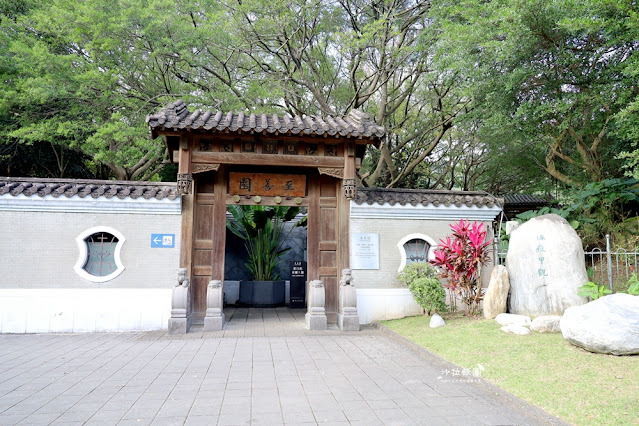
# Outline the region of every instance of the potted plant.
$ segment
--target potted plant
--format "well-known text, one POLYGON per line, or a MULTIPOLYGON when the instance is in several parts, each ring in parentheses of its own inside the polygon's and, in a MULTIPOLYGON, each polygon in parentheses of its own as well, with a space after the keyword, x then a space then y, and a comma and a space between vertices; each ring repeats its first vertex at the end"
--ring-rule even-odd
POLYGON ((227 228, 234 234, 243 240, 247 251, 248 261, 244 264, 254 281, 241 281, 239 303, 259 307, 272 307, 285 304, 285 282, 280 279, 280 275, 277 270, 283 256, 291 249, 282 247, 290 232, 296 227, 306 226, 306 217, 298 220, 284 236, 285 223, 293 220, 299 212, 299 207, 275 206, 260 206, 230 205, 228 209, 234 220, 227 219, 227 228))

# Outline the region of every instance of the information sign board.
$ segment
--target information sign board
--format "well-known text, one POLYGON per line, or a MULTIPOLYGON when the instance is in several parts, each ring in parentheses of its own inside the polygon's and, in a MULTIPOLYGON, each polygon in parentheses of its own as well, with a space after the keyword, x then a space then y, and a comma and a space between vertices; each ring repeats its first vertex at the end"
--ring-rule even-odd
POLYGON ((379 234, 375 233, 352 233, 351 248, 351 269, 379 269, 379 234))

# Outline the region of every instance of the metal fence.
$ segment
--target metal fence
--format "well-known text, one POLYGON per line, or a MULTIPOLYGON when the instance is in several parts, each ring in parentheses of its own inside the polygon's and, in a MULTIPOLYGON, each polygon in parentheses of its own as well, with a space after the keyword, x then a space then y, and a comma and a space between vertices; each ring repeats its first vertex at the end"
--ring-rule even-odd
MULTIPOLYGON (((589 280, 602 285, 607 285, 611 290, 616 292, 619 286, 623 286, 630 278, 632 274, 639 272, 639 251, 631 251, 621 248, 613 251, 610 242, 610 236, 606 234, 606 246, 605 250, 597 248, 584 253, 589 280)), ((495 254, 496 264, 505 265, 506 256, 507 252, 499 251, 498 247, 495 247, 494 252, 495 254)))

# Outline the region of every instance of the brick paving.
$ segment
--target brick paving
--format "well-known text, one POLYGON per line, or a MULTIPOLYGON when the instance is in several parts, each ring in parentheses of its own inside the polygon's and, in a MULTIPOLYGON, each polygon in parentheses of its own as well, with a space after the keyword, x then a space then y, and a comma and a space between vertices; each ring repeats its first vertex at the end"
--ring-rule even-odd
POLYGON ((198 326, 184 336, 169 336, 164 332, 0 335, 0 424, 96 424, 175 425, 306 424, 419 425, 476 424, 500 425, 513 424, 561 424, 559 420, 501 391, 497 396, 492 387, 484 383, 455 383, 442 373, 445 365, 404 344, 401 340, 371 327, 365 327, 359 332, 343 333, 335 329, 319 332, 307 331, 302 324, 303 312, 285 309, 269 310, 225 310, 228 322, 223 332, 203 332, 198 326))

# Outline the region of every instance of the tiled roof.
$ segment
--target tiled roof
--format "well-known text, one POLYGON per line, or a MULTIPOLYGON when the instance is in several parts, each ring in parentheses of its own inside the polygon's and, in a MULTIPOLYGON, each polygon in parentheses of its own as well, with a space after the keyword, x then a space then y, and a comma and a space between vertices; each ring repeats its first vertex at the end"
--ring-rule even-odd
POLYGON ((360 205, 364 203, 371 204, 376 203, 381 205, 387 203, 391 205, 399 204, 404 205, 410 204, 414 206, 421 204, 425 206, 431 204, 435 206, 455 206, 459 207, 463 206, 492 207, 496 206, 499 207, 503 204, 503 199, 496 198, 484 192, 478 191, 457 191, 435 190, 407 189, 385 188, 358 188, 354 201, 360 205))
POLYGON ((549 204, 549 200, 545 197, 526 194, 509 194, 503 196, 506 205, 532 205, 534 206, 539 205, 544 206, 549 204))
POLYGON ((141 198, 146 199, 154 198, 160 200, 167 198, 174 201, 179 195, 175 183, 165 182, 153 182, 117 181, 63 179, 25 178, 0 177, 0 196, 7 194, 14 196, 21 194, 28 197, 35 196, 43 197, 49 195, 56 197, 64 196, 69 198, 75 195, 81 198, 90 197, 96 198, 103 197, 108 199, 114 197, 122 199, 129 197, 133 199, 141 198))
POLYGON ((225 132, 265 132, 271 134, 283 134, 346 137, 378 139, 385 135, 385 128, 376 124, 369 115, 358 110, 351 110, 348 115, 344 117, 292 116, 288 115, 246 114, 242 112, 238 113, 195 109, 192 113, 182 100, 178 100, 161 109, 158 114, 146 116, 146 120, 152 131, 171 129, 176 130, 209 130, 225 132))

